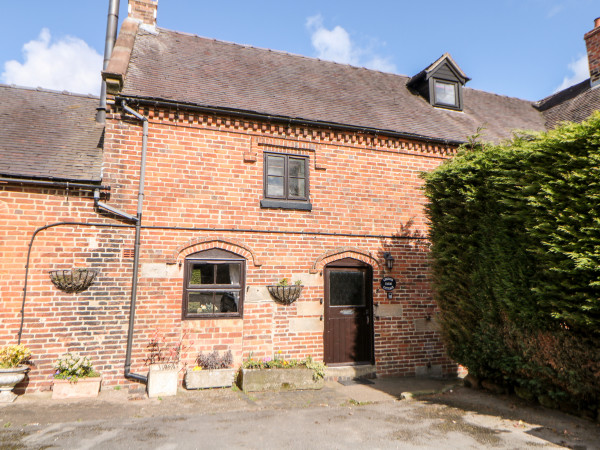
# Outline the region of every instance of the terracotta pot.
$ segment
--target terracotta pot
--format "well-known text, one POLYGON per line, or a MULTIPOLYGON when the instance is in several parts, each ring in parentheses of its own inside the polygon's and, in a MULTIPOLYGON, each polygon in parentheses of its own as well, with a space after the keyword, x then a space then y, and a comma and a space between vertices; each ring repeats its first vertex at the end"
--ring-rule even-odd
POLYGON ((55 399, 82 398, 92 398, 97 397, 99 392, 102 378, 100 377, 90 377, 88 378, 80 378, 75 382, 71 382, 70 380, 54 379, 53 385, 52 398, 55 399))
POLYGON ((12 391, 15 386, 25 378, 26 372, 29 368, 27 365, 21 365, 13 368, 0 368, 0 403, 14 402, 17 397, 12 391))

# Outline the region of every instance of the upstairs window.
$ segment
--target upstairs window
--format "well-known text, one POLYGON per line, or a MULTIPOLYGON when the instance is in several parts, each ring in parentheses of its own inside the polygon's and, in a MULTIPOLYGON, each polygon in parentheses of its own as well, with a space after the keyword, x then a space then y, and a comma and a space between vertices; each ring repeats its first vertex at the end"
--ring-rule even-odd
POLYGON ((183 302, 183 319, 230 317, 242 317, 245 273, 245 259, 233 253, 218 249, 213 249, 189 255, 185 261, 184 291, 183 302))
POLYGON ((293 155, 269 153, 265 153, 264 166, 264 197, 261 203, 262 207, 271 208, 298 209, 309 210, 312 208, 309 202, 309 157, 293 155))
POLYGON ((470 80, 459 67, 449 54, 446 53, 433 63, 410 79, 407 83, 407 87, 414 93, 422 96, 434 107, 460 111, 463 111, 463 86, 470 80))
POLYGON ((450 106, 458 108, 459 104, 459 101, 457 93, 457 83, 443 81, 434 79, 434 104, 442 106, 450 106))

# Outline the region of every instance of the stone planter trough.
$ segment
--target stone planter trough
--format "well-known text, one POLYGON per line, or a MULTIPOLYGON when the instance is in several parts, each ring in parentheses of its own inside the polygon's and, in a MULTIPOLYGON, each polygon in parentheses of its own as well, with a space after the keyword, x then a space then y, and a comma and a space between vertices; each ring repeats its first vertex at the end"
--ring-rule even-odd
POLYGON ((148 397, 153 398, 161 396, 175 396, 177 393, 179 368, 169 364, 152 364, 149 368, 147 384, 147 391, 148 397))
POLYGON ((70 380, 58 379, 54 379, 52 391, 52 399, 86 398, 92 398, 97 397, 100 389, 102 377, 90 377, 88 378, 80 378, 75 382, 71 382, 70 380))
POLYGON ((312 369, 304 368, 282 369, 272 368, 274 369, 242 369, 238 380, 238 384, 241 389, 246 392, 273 390, 293 390, 320 389, 324 386, 324 381, 321 377, 317 380, 313 379, 314 372, 312 369))
POLYGON ((15 386, 25 378, 25 374, 29 367, 25 365, 21 365, 13 368, 0 368, 0 403, 5 403, 14 402, 17 397, 12 391, 15 386))
POLYGON ((215 369, 194 371, 190 369, 186 371, 185 380, 185 385, 186 389, 203 389, 225 387, 231 387, 234 381, 235 369, 215 369))

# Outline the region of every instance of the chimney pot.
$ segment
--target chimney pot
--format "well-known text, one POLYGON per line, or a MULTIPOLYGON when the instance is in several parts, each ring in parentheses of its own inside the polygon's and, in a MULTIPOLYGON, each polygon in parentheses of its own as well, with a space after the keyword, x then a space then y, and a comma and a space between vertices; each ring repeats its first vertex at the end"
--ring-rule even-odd
POLYGON ((594 20, 594 27, 596 28, 600 27, 600 17, 599 17, 594 20))

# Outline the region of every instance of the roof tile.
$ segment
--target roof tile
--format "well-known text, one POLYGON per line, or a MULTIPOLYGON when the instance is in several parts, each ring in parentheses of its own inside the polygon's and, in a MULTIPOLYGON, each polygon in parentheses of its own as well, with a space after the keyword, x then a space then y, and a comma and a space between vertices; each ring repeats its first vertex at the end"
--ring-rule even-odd
POLYGON ((10 176, 82 181, 101 181, 102 152, 100 144, 104 126, 95 123, 95 112, 98 105, 98 98, 73 94, 37 89, 24 88, 0 84, 0 175, 10 176))

